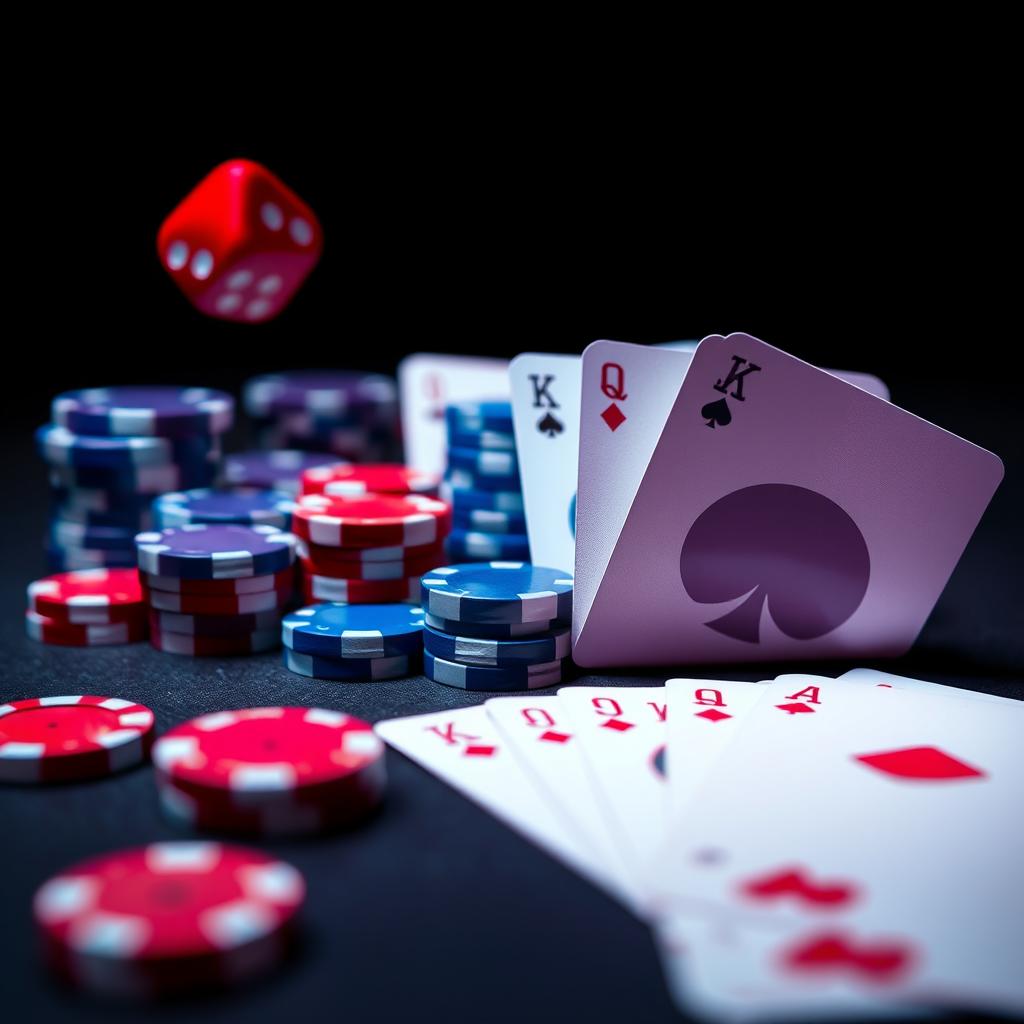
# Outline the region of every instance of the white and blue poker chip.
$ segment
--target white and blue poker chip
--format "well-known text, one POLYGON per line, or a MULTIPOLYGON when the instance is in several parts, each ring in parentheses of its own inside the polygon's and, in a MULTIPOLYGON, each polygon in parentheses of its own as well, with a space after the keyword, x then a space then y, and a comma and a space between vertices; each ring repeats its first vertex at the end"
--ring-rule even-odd
POLYGON ((49 522, 48 539, 51 546, 56 548, 71 549, 78 548, 134 552, 134 537, 138 532, 138 528, 130 526, 94 526, 66 520, 54 515, 49 522))
POLYGON ((462 664, 490 667, 502 667, 509 665, 545 663, 563 660, 571 655, 570 630, 566 627, 559 630, 521 639, 488 639, 447 634, 425 623, 423 636, 424 648, 436 657, 462 664))
POLYGON ((514 434, 490 430, 472 431, 460 429, 448 429, 448 444, 451 448, 514 452, 516 448, 514 434))
POLYGON ((515 534, 526 535, 526 522, 524 513, 493 510, 486 508, 472 508, 468 509, 453 509, 453 524, 455 528, 467 531, 478 531, 486 533, 515 534))
POLYGON ((482 431, 493 431, 506 434, 512 434, 514 430, 512 409, 510 401, 493 400, 478 402, 459 402, 448 405, 445 410, 446 423, 449 431, 464 431, 477 434, 482 431))
POLYGON ((193 579, 227 579, 272 574, 288 567, 295 559, 295 536, 270 526, 249 526, 234 524, 188 524, 183 526, 137 534, 135 540, 139 569, 154 575, 193 579))
POLYGON ((498 667, 486 667, 461 664, 438 657, 428 651, 424 651, 424 674, 433 681, 449 686, 467 690, 490 692, 504 692, 539 689, 552 686, 563 682, 570 666, 567 661, 556 661, 534 664, 520 664, 498 667))
POLYGON ((347 604, 324 603, 307 606, 289 614, 282 620, 282 641, 285 647, 299 653, 339 659, 372 659, 382 657, 418 655, 423 646, 422 632, 424 621, 423 609, 406 604, 347 604))
POLYGON ((52 417, 55 424, 76 433, 96 436, 161 437, 187 437, 205 434, 221 434, 233 424, 234 400, 228 393, 200 387, 187 388, 163 386, 123 386, 81 389, 60 394, 52 401, 52 417))
POLYGON ((532 637, 558 630, 566 624, 553 621, 543 621, 520 623, 492 623, 458 622, 427 614, 424 620, 426 625, 441 633, 457 636, 491 640, 520 639, 526 637, 532 637))
POLYGON ((524 502, 522 494, 519 488, 507 491, 490 491, 464 486, 454 486, 447 481, 441 485, 440 496, 453 505, 453 515, 474 510, 492 510, 502 512, 524 514, 524 502))
POLYGON ((207 435, 182 439, 171 439, 160 437, 106 437, 75 434, 63 426, 48 424, 36 429, 37 445, 45 460, 52 465, 125 471, 144 466, 163 466, 171 464, 212 462, 219 458, 219 449, 215 439, 207 435))
POLYGON ((161 529, 185 525, 189 523, 233 523, 245 525, 266 525, 286 530, 290 527, 291 514, 295 506, 292 498, 286 492, 270 490, 237 491, 198 488, 187 491, 163 493, 154 499, 152 509, 156 528, 161 529))
POLYGON ((519 479, 519 470, 517 457, 515 451, 500 451, 481 449, 450 447, 448 451, 449 467, 463 469, 479 476, 519 479))
POLYGON ((450 488, 464 490, 514 492, 521 491, 521 480, 518 472, 509 475, 486 474, 477 472, 464 466, 453 465, 449 459, 449 463, 445 478, 450 488))
POLYGON ((365 659, 342 659, 316 656, 297 652, 286 647, 283 652, 283 662, 290 671, 304 676, 329 680, 342 681, 378 680, 404 677, 418 673, 419 655, 403 655, 365 659))
POLYGON ((59 490, 71 490, 76 493, 97 491, 110 492, 110 500, 116 506, 122 498, 134 499, 141 495, 155 495, 168 491, 210 486, 218 475, 218 466, 212 462, 204 461, 193 465, 172 464, 131 467, 113 470, 99 467, 59 465, 50 467, 50 482, 52 487, 59 490))
POLYGON ((525 534, 493 533, 456 528, 451 531, 446 541, 449 557, 455 560, 510 560, 529 561, 530 551, 528 538, 525 534))
POLYGON ((568 622, 571 618, 573 587, 573 576, 563 571, 518 561, 494 561, 490 562, 456 564, 437 568, 421 578, 422 607, 430 615, 456 622, 495 623, 518 623, 548 621, 568 622))

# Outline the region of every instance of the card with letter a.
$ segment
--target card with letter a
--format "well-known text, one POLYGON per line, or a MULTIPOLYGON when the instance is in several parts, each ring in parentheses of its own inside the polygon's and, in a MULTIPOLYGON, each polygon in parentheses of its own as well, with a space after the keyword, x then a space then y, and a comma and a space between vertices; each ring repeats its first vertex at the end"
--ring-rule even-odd
POLYGON ((628 428, 634 411, 663 402, 665 385, 597 343, 584 352, 573 652, 583 666, 688 663, 899 655, 912 646, 1004 474, 998 457, 839 378, 745 334, 706 337, 694 355, 666 419, 657 425, 654 452, 647 457, 649 439, 633 437, 628 428))

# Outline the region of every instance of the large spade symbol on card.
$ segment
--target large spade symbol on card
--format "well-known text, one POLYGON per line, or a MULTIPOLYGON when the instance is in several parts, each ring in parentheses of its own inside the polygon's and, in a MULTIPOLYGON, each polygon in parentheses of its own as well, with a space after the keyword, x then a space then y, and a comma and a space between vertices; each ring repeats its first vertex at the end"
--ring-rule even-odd
POLYGON ((783 484, 765 484, 742 488, 716 501, 697 518, 685 539, 680 558, 681 581, 690 598, 700 603, 719 604, 745 598, 737 607, 705 625, 736 640, 759 643, 762 611, 765 605, 777 628, 791 638, 805 640, 820 637, 846 622, 858 607, 866 592, 870 571, 870 557, 863 536, 852 518, 838 504, 808 488, 783 484))

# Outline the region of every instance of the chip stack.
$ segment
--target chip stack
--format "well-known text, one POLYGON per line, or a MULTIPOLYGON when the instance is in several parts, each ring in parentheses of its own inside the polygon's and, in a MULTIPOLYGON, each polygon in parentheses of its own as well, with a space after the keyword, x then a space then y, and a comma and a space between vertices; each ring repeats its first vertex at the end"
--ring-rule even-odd
POLYGON ((328 466, 337 463, 337 459, 326 453, 315 453, 292 449, 276 450, 256 450, 229 454, 225 457, 224 476, 227 485, 239 490, 268 489, 282 491, 292 496, 300 493, 300 480, 304 471, 314 467, 328 466))
POLYGON ((421 579, 422 605, 425 612, 424 640, 424 673, 437 683, 474 691, 505 692, 543 688, 565 681, 571 667, 570 624, 572 608, 573 578, 564 572, 531 564, 504 562, 469 563, 437 567, 421 579))
POLYGON ((284 531, 289 531, 294 501, 287 492, 267 489, 245 489, 237 491, 201 488, 183 492, 168 492, 157 497, 152 504, 153 525, 158 530, 191 524, 230 524, 271 526, 284 531))
POLYGON ((380 604, 360 604, 320 603, 291 612, 282 622, 282 638, 285 666, 291 671, 306 676, 341 682, 349 682, 395 678, 418 674, 422 661, 424 613, 421 608, 402 603, 380 604))
POLYGON ((263 375, 249 380, 244 389, 245 407, 252 420, 258 442, 262 448, 327 452, 348 460, 360 462, 389 460, 397 457, 400 440, 399 411, 396 384, 392 378, 378 374, 333 370, 306 370, 263 375))
POLYGON ((305 603, 337 602, 381 604, 419 601, 419 576, 444 560, 443 543, 451 528, 451 512, 447 502, 421 494, 354 493, 310 494, 299 498, 292 518, 303 570, 302 586, 305 603))
POLYGON ((255 653, 276 648, 280 642, 280 617, 292 594, 295 536, 274 526, 225 523, 190 524, 142 533, 135 538, 142 584, 149 606, 150 640, 154 647, 168 653, 192 655, 227 655, 255 653))
POLYGON ((58 395, 52 403, 52 422, 36 431, 37 444, 50 469, 52 501, 46 541, 49 566, 55 571, 135 565, 134 534, 151 526, 149 506, 154 495, 168 491, 207 486, 216 481, 221 458, 220 437, 233 423, 234 401, 228 394, 203 388, 149 387, 86 388, 58 395))
POLYGON ((453 529, 447 545, 450 559, 460 561, 487 560, 529 560, 529 548, 510 403, 499 401, 450 404, 446 409, 448 440, 448 467, 442 494, 453 506, 453 529))

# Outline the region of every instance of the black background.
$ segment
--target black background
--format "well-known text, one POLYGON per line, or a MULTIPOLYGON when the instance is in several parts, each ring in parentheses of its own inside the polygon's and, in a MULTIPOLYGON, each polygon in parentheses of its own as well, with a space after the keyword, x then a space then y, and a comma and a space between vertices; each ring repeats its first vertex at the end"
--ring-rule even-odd
MULTIPOLYGON (((160 729, 205 710, 263 703, 320 703, 376 718, 459 705, 465 696, 420 679, 347 689, 289 675, 272 656, 224 662, 163 657, 143 646, 79 651, 39 647, 23 637, 24 585, 41 573, 46 478, 31 443, 31 429, 47 418, 49 397, 65 388, 129 382, 197 383, 234 389, 253 372, 303 366, 362 367, 390 372, 404 353, 421 350, 510 356, 525 350, 577 351, 597 337, 644 342, 744 330, 820 365, 877 372, 890 386, 894 402, 1003 456, 1008 476, 911 656, 880 668, 1021 697, 1021 421, 1010 323, 999 306, 1011 279, 987 234, 1001 210, 998 182, 973 189, 945 159, 942 141, 915 137, 884 153, 838 134, 814 136, 800 150, 732 145, 690 156, 662 144, 666 134, 607 137, 572 124, 510 132, 397 123, 386 147, 350 135, 343 115, 311 129, 267 116, 274 130, 241 130, 231 116, 203 136, 187 121, 164 122, 159 132, 126 120, 108 135, 86 129, 33 144, 19 195, 28 263, 7 303, 22 314, 4 384, 6 496, 2 624, 5 699, 64 692, 107 692, 143 700, 158 712, 160 729), (327 233, 323 260, 289 310, 271 324, 255 327, 203 319, 176 290, 154 257, 160 220, 215 163, 234 155, 263 161, 314 207, 327 233)), ((491 1020, 674 1019, 646 930, 595 891, 423 772, 394 756, 391 799, 382 816, 358 833, 321 842, 265 844, 302 868, 312 888, 307 948, 288 972, 242 993, 159 1010, 157 1019, 250 1020, 336 1016, 358 1021, 472 1016, 491 1020)), ((80 787, 0 792, 5 925, 0 935, 7 1008, 48 1020, 134 1019, 52 988, 34 965, 28 904, 31 890, 59 868, 94 852, 176 835, 157 815, 148 769, 80 787)), ((756 678, 794 668, 784 666, 694 669, 697 675, 756 678)), ((621 682, 661 682, 671 670, 614 677, 621 682)), ((835 675, 849 664, 806 666, 835 675)))

